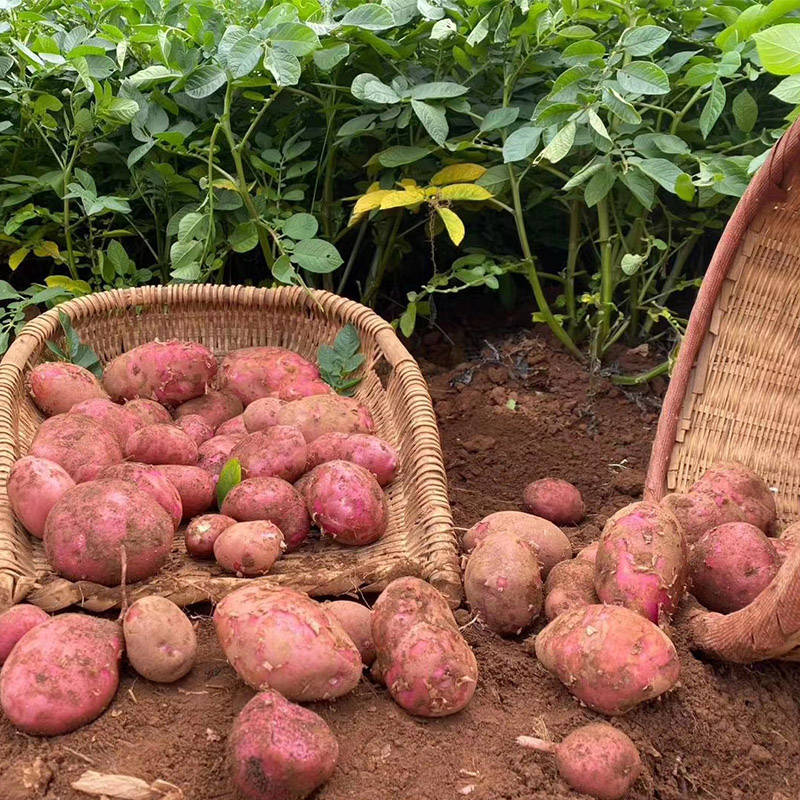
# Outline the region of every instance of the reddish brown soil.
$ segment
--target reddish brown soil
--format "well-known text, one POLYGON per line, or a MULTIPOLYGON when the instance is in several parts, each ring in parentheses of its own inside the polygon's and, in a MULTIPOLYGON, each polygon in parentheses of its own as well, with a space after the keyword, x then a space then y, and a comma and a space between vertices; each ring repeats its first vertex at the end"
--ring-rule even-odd
MULTIPOLYGON (((589 517, 581 527, 568 531, 576 549, 597 536, 605 517, 640 494, 659 403, 653 394, 624 395, 602 377, 593 377, 539 339, 511 336, 478 353, 456 341, 456 360, 469 359, 464 365, 453 365, 451 347, 434 335, 426 340, 422 365, 428 375, 442 430, 456 524, 465 527, 491 511, 517 508, 524 483, 551 474, 574 482, 584 494, 589 517)), ((364 680, 355 692, 333 704, 313 706, 331 725, 341 744, 340 764, 331 782, 316 795, 317 800, 442 800, 466 796, 478 800, 539 800, 576 797, 558 777, 549 757, 517 747, 514 737, 526 733, 561 738, 579 724, 599 718, 581 706, 527 652, 523 641, 503 640, 471 623, 464 629, 479 661, 480 681, 473 703, 459 715, 441 720, 420 720, 404 714, 381 689, 364 680)), ((792 664, 774 663, 745 667, 699 661, 687 650, 679 626, 674 635, 684 665, 681 685, 667 697, 637 709, 613 722, 632 737, 640 749, 645 769, 630 797, 669 800, 698 797, 722 800, 798 800, 800 796, 800 670, 792 664)), ((223 660, 208 617, 197 614, 200 654, 194 671, 177 685, 156 686, 127 671, 112 707, 98 721, 70 735, 46 741, 24 736, 0 720, 0 800, 46 797, 52 800, 76 800, 82 796, 68 787, 87 768, 170 781, 181 787, 187 800, 233 800, 225 759, 225 738, 234 716, 251 695, 223 660), (43 777, 44 793, 24 790, 18 776, 26 769, 43 777)), ((636 356, 629 356, 626 368, 636 368, 636 356)), ((460 621, 469 622, 469 613, 460 611, 460 621)))

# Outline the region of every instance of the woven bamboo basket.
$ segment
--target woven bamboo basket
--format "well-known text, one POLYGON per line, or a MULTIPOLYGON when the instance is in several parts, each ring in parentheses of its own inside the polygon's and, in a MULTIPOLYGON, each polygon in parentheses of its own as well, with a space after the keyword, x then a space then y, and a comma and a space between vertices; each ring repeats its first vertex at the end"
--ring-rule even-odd
MULTIPOLYGON (((659 420, 646 483, 646 496, 658 500, 668 492, 683 491, 715 461, 740 461, 755 470, 774 489, 780 521, 784 526, 800 520, 800 124, 795 123, 774 147, 732 215, 710 263, 690 317, 659 420)), ((750 662, 772 658, 800 660, 800 546, 789 556, 770 586, 747 608, 726 616, 699 611, 692 614, 692 635, 697 648, 727 661, 750 662)))
MULTIPOLYGON (((364 378, 355 395, 372 410, 378 434, 399 449, 399 475, 387 488, 390 517, 388 531, 380 541, 366 547, 350 548, 329 542, 312 542, 279 560, 270 575, 262 579, 240 579, 224 575, 215 565, 188 558, 180 535, 165 567, 153 579, 124 588, 127 601, 149 594, 163 595, 182 605, 208 600, 215 601, 243 583, 255 580, 289 586, 316 596, 378 591, 397 576, 414 575, 429 581, 456 606, 461 599, 462 586, 438 431, 427 387, 417 365, 388 323, 364 306, 324 292, 309 293, 300 288, 259 289, 237 286, 188 285, 117 290, 83 297, 58 306, 70 318, 81 339, 93 347, 103 362, 148 340, 175 338, 203 342, 219 357, 234 349, 257 345, 284 346, 315 362, 318 345, 331 343, 344 324, 352 323, 358 330, 366 359, 364 378)), ((11 464, 25 453, 42 418, 26 391, 26 373, 46 356, 45 340, 61 338, 61 327, 55 309, 26 324, 0 365, 0 610, 25 598, 51 612, 75 604, 97 612, 120 606, 123 590, 85 582, 71 582, 55 576, 44 558, 41 543, 26 534, 13 519, 5 489, 11 464)))

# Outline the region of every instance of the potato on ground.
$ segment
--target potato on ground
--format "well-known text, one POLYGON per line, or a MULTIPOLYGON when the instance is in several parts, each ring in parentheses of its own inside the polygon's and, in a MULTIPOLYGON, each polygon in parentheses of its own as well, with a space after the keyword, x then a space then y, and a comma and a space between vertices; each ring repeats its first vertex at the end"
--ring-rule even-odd
POLYGON ((512 511, 501 511, 489 515, 471 527, 463 536, 462 547, 465 552, 470 553, 481 540, 497 532, 510 532, 531 543, 537 550, 539 562, 541 566, 542 578, 546 578, 553 566, 559 562, 572 557, 572 549, 569 539, 556 525, 540 517, 522 512, 512 511))
POLYGON ((123 630, 126 654, 131 664, 139 675, 154 682, 171 683, 185 676, 191 669, 194 663, 197 649, 197 640, 194 628, 187 616, 175 603, 162 596, 148 596, 137 599, 128 609, 123 617, 123 630))
POLYGON ((67 413, 58 415, 45 420, 36 432, 29 451, 29 455, 47 459, 58 464, 78 483, 94 480, 105 467, 122 461, 123 454, 118 442, 112 433, 93 419, 84 415, 67 413))
POLYGON ((611 716, 622 715, 642 702, 655 698, 671 689, 680 677, 680 664, 673 644, 661 629, 639 614, 624 607, 611 605, 593 605, 563 613, 550 622, 535 639, 536 656, 543 667, 555 675, 571 693, 592 710, 611 716))
POLYGON ((217 372, 217 362, 209 349, 199 343, 172 340, 164 342, 151 341, 134 348, 118 356, 105 366, 103 377, 103 386, 113 400, 118 401, 140 398, 151 399, 168 406, 179 405, 204 394, 217 372))
POLYGON ((311 520, 304 500, 291 484, 279 478, 262 478, 247 478, 231 489, 226 496, 220 509, 222 513, 239 521, 267 520, 273 522, 282 532, 287 551, 295 550, 307 537, 310 531, 311 520))
POLYGON ((172 518, 153 497, 132 483, 115 479, 102 479, 78 485, 64 493, 48 515, 44 535, 45 554, 52 567, 63 576, 73 581, 86 580, 109 586, 120 585, 123 575, 123 559, 126 565, 126 582, 131 583, 149 578, 158 572, 171 549, 174 533, 172 518))
POLYGON ((544 587, 545 596, 544 605, 545 616, 550 621, 567 611, 600 603, 595 590, 594 573, 594 564, 587 559, 578 558, 557 563, 547 577, 544 587))
POLYGON ((212 390, 204 394, 184 402, 175 409, 174 416, 176 421, 188 416, 199 415, 213 431, 227 421, 242 414, 244 407, 240 399, 229 392, 212 390))
POLYGON ((282 425, 277 425, 244 437, 231 452, 230 457, 239 460, 244 478, 269 477, 278 477, 290 482, 298 479, 306 469, 307 455, 307 447, 303 436, 297 429, 282 425))
POLYGON ((155 469, 165 477, 176 490, 180 498, 183 510, 183 519, 190 519, 206 511, 211 507, 215 500, 216 480, 208 471, 196 466, 167 464, 155 466, 155 469))
POLYGON ((224 422, 216 429, 215 434, 218 435, 222 435, 239 434, 243 436, 248 436, 249 432, 245 425, 243 415, 241 414, 224 422))
POLYGON ((586 560, 593 564, 596 563, 597 553, 600 542, 598 540, 591 543, 580 550, 575 557, 577 559, 586 560))
POLYGON ((138 417, 141 422, 143 427, 147 425, 160 424, 172 424, 172 417, 169 411, 162 405, 156 401, 145 398, 138 398, 124 403, 124 408, 138 417))
POLYGON ((29 734, 50 736, 68 733, 97 718, 112 700, 119 684, 119 664, 123 649, 122 631, 119 625, 113 622, 83 614, 68 613, 59 615, 29 630, 16 644, 0 672, 0 706, 8 719, 17 729, 29 734))
POLYGON ((225 436, 215 436, 199 446, 197 466, 218 477, 225 464, 231 457, 231 453, 237 445, 244 437, 240 435, 229 435, 225 436))
POLYGON ((0 615, 0 665, 4 664, 16 644, 29 630, 49 620, 48 614, 38 607, 30 604, 19 604, 10 607, 0 615))
POLYGON ((42 362, 32 369, 29 378, 31 395, 37 407, 47 416, 51 416, 68 412, 76 404, 86 400, 100 398, 108 400, 108 395, 98 379, 84 367, 67 362, 42 362))
POLYGON ((138 414, 122 405, 117 404, 106 398, 93 398, 73 405, 69 413, 78 413, 92 418, 103 426, 109 429, 115 436, 121 448, 123 448, 129 437, 145 425, 138 414))
POLYGON ((126 459, 156 465, 165 464, 194 465, 198 462, 199 450, 194 440, 179 428, 173 425, 165 425, 159 424, 144 427, 135 433, 128 439, 124 450, 126 459))
POLYGON ((373 475, 358 465, 345 461, 330 461, 317 467, 306 491, 307 505, 313 522, 318 525, 323 534, 330 536, 341 544, 352 546, 365 545, 376 541, 384 535, 388 526, 388 506, 385 495, 373 475))
POLYGON ((253 401, 245 408, 242 416, 246 428, 249 433, 253 433, 273 426, 277 424, 277 415, 279 411, 287 402, 276 397, 264 397, 253 401))
POLYGON ((195 414, 188 414, 177 419, 174 424, 190 437, 194 441, 198 447, 210 439, 214 436, 214 430, 208 424, 202 416, 195 414))
POLYGON ((269 689, 259 693, 246 704, 234 721, 228 740, 228 751, 235 788, 248 800, 303 800, 330 779, 335 769, 339 751, 337 740, 323 719, 311 711, 288 701, 277 692, 269 689))
POLYGON ((206 514, 193 518, 187 526, 185 533, 185 544, 188 554, 198 558, 214 558, 213 548, 214 543, 220 534, 227 528, 236 523, 236 519, 220 514, 206 514))
POLYGON ((253 577, 267 574, 285 548, 283 536, 279 528, 272 522, 260 520, 237 523, 224 529, 216 539, 213 546, 214 557, 222 568, 241 577, 253 577))
POLYGON ((335 617, 359 651, 364 665, 369 666, 373 663, 376 657, 375 645, 372 639, 371 624, 372 615, 370 609, 358 602, 345 600, 338 600, 324 604, 324 609, 335 617))
POLYGON ((595 567, 595 589, 600 600, 604 603, 624 606, 641 614, 652 622, 657 623, 670 620, 684 594, 688 578, 688 550, 684 534, 677 519, 663 507, 654 502, 642 501, 626 506, 611 517, 605 525, 598 549, 595 567))
POLYGON ((75 482, 61 466, 50 460, 33 456, 26 456, 14 463, 10 470, 6 489, 11 509, 17 519, 29 533, 40 539, 43 537, 46 518, 53 506, 66 491, 75 486, 75 482))
POLYGON ((135 462, 127 462, 106 467, 100 474, 100 478, 118 479, 130 482, 136 485, 156 500, 172 519, 175 531, 179 526, 184 513, 180 495, 174 485, 154 466, 147 464, 135 462))
POLYGON ((690 558, 690 569, 692 593, 701 604, 711 611, 722 613, 731 613, 747 606, 769 585, 779 569, 781 561, 772 541, 759 528, 744 522, 722 524, 706 533, 692 548, 690 558))
POLYGON ((314 395, 290 402, 280 409, 276 417, 277 424, 294 427, 301 431, 306 441, 310 443, 325 434, 333 432, 350 433, 371 433, 374 429, 374 422, 368 408, 352 398, 335 395, 314 395))
POLYGON ((577 525, 584 518, 585 508, 582 497, 578 489, 572 484, 564 480, 553 478, 545 478, 529 483, 523 491, 523 501, 526 511, 550 521, 558 525, 577 525))
POLYGON ((502 635, 517 635, 532 624, 542 609, 542 583, 536 550, 532 545, 511 532, 498 532, 482 540, 470 555, 464 574, 464 588, 470 607, 489 629, 502 635))
POLYGON ((378 437, 370 434, 332 432, 318 437, 309 445, 307 469, 311 469, 319 464, 335 460, 345 460, 359 465, 374 475, 381 486, 387 486, 395 477, 397 472, 398 458, 397 451, 390 445, 378 437))
POLYGON ((337 621, 325 612, 324 608, 306 595, 293 590, 256 584, 238 589, 225 597, 216 608, 214 615, 215 628, 223 650, 229 662, 248 685, 258 690, 272 688, 293 701, 312 701, 336 698, 349 692, 358 684, 362 670, 362 661, 358 650, 337 621))

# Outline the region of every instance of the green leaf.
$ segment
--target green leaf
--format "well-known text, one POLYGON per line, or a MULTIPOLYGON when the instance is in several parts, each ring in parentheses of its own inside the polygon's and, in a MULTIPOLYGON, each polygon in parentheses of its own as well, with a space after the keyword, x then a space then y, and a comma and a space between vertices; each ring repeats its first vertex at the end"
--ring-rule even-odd
POLYGON ((394 19, 391 12, 382 6, 374 3, 360 3, 358 6, 347 12, 341 21, 341 25, 356 27, 372 31, 379 31, 388 29, 394 26, 394 19))
POLYGON ((515 107, 503 107, 495 109, 489 111, 481 122, 480 131, 484 133, 496 130, 504 127, 515 122, 519 114, 519 108, 515 107))
POLYGON ((317 50, 313 53, 313 61, 317 68, 325 72, 329 72, 334 68, 349 55, 350 48, 348 43, 339 43, 325 49, 317 50))
POLYGON ((700 130, 704 138, 707 138, 711 130, 719 118, 726 104, 726 91, 720 79, 716 78, 712 84, 712 89, 707 101, 701 113, 699 123, 700 130))
POLYGON ((86 108, 80 108, 75 114, 73 120, 73 131, 75 135, 85 135, 91 131, 94 125, 94 121, 90 110, 86 108))
POLYGON ((351 92, 357 99, 384 104, 393 104, 399 102, 400 98, 394 90, 370 73, 363 73, 355 77, 351 85, 351 92))
POLYGON ((196 212, 190 212, 181 219, 178 226, 178 240, 200 239, 204 237, 208 229, 208 215, 196 212))
POLYGON ((411 336, 414 332, 417 314, 417 304, 412 302, 407 307, 401 316, 398 324, 403 335, 407 338, 411 336))
POLYGON ((566 182, 562 188, 566 191, 581 185, 590 179, 593 175, 607 167, 606 163, 602 161, 589 164, 581 169, 566 182))
POLYGON ((691 152, 689 147, 684 140, 677 136, 669 134, 639 134, 634 139, 634 146, 636 150, 645 155, 651 155, 653 150, 668 154, 672 154, 683 155, 691 152))
POLYGON ((539 144, 541 137, 542 130, 538 127, 527 126, 527 127, 520 128, 509 135, 506 140, 503 147, 503 157, 504 163, 508 163, 525 160, 535 151, 539 144))
POLYGON ((123 124, 130 123, 139 112, 139 104, 134 100, 116 97, 107 102, 98 106, 98 115, 106 119, 123 124))
POLYGON ((318 239, 306 239, 297 243, 290 257, 293 262, 308 271, 316 273, 329 273, 334 271, 344 262, 338 251, 333 245, 326 241, 318 239))
POLYGON ((406 165, 417 161, 430 154, 430 150, 426 148, 406 146, 401 145, 388 148, 377 155, 378 162, 384 167, 389 168, 406 165))
POLYGON ((665 159, 654 158, 652 159, 644 159, 637 165, 640 170, 667 190, 680 196, 685 199, 691 200, 694 195, 694 187, 689 176, 673 163, 665 159))
POLYGON ((59 310, 58 315, 60 323, 64 332, 67 345, 67 353, 71 358, 76 354, 80 344, 80 340, 71 323, 70 319, 63 311, 59 310))
POLYGON ((584 201, 588 207, 593 207, 610 192, 615 182, 616 178, 615 172, 610 166, 606 164, 591 177, 584 190, 584 201))
POLYGON ((490 168, 479 178, 475 181, 476 185, 481 186, 489 191, 495 197, 501 194, 507 186, 510 180, 509 171, 510 167, 503 165, 497 165, 490 168))
POLYGON ((621 87, 627 92, 632 94, 655 95, 665 94, 669 92, 670 87, 668 75, 657 65, 649 62, 639 61, 633 61, 617 71, 617 79, 621 87))
POLYGON ((553 101, 568 102, 576 101, 579 91, 579 82, 595 74, 595 70, 588 66, 584 65, 577 65, 569 68, 558 76, 554 82, 548 95, 548 99, 553 101))
POLYGON ((430 37, 432 41, 442 41, 454 35, 457 31, 457 26, 451 19, 441 19, 434 24, 431 30, 430 37))
POLYGON ((377 114, 364 114, 347 121, 339 129, 336 135, 339 137, 347 137, 362 133, 374 128, 374 123, 378 116, 377 114))
POLYGON ((782 101, 793 104, 800 104, 800 74, 787 77, 780 81, 770 93, 782 101))
POLYGON ((352 323, 347 323, 342 329, 337 336, 334 342, 334 351, 345 358, 353 356, 359 352, 361 345, 360 338, 357 330, 352 323))
POLYGON ((227 83, 227 78, 225 72, 219 67, 212 65, 204 65, 193 71, 189 76, 182 90, 190 97, 194 99, 201 99, 210 96, 227 83))
POLYGON ((170 258, 172 269, 178 269, 198 260, 202 252, 202 243, 192 240, 185 240, 174 242, 170 249, 170 258))
POLYGON ((583 40, 574 42, 566 47, 561 54, 562 60, 571 65, 582 64, 587 64, 603 56, 607 49, 599 42, 591 40, 583 40))
POLYGON ((474 47, 479 44, 485 39, 489 32, 489 20, 491 13, 491 11, 479 20, 479 21, 468 36, 466 41, 469 46, 474 47))
POLYGON ((306 213, 297 213, 283 221, 282 228, 284 234, 294 240, 299 241, 313 238, 316 234, 319 228, 318 222, 312 214, 306 213))
POLYGON ((630 276, 636 273, 646 258, 643 255, 627 253, 622 257, 620 266, 623 273, 630 276))
POLYGON ((409 93, 410 98, 418 100, 439 99, 444 99, 458 97, 468 92, 469 88, 452 82, 433 82, 414 86, 409 93))
POLYGON ((591 107, 588 111, 588 117, 590 126, 595 133, 604 140, 610 143, 611 142, 611 138, 607 129, 603 121, 598 114, 591 107))
POLYGON ((279 25, 270 33, 269 38, 274 45, 298 57, 304 56, 320 48, 320 41, 315 31, 303 23, 295 22, 286 22, 279 25))
POLYGON ((127 160, 127 166, 130 168, 136 164, 139 161, 152 149, 156 142, 153 138, 146 142, 132 149, 128 155, 127 160))
POLYGON ((232 46, 227 56, 227 67, 234 78, 241 78, 247 76, 260 62, 263 52, 261 43, 253 34, 246 34, 237 40, 232 46))
POLYGON ((695 87, 703 87, 709 85, 717 76, 717 65, 714 63, 702 63, 694 65, 686 72, 681 81, 684 85, 695 87))
POLYGON ((229 492, 242 481, 242 470, 240 461, 234 458, 227 461, 220 472, 216 490, 218 507, 221 507, 229 492))
POLYGON ((602 100, 604 106, 612 113, 623 122, 632 125, 637 125, 641 123, 641 117, 632 105, 621 97, 612 87, 603 87, 602 100))
POLYGON ((273 76, 276 82, 280 86, 290 86, 295 85, 299 82, 302 72, 302 67, 297 57, 290 53, 280 49, 274 48, 267 48, 264 59, 264 66, 273 76))
POLYGON ((792 75, 800 73, 800 23, 788 23, 774 26, 763 31, 753 34, 761 64, 768 72, 778 75, 792 75))
POLYGON ((449 132, 445 109, 414 99, 410 103, 416 116, 422 124, 425 129, 434 141, 441 146, 447 139, 449 132))
POLYGON ((670 37, 670 30, 654 25, 646 25, 629 29, 622 39, 622 47, 629 55, 637 57, 651 54, 660 48, 670 37))
POLYGON ((542 151, 537 158, 537 162, 546 159, 552 163, 556 163, 565 157, 571 149, 574 141, 577 128, 575 122, 569 122, 559 131, 542 151))
POLYGON ((168 80, 173 80, 182 76, 181 72, 162 65, 151 65, 129 76, 126 80, 130 86, 137 88, 142 88, 157 83, 168 80))
POLYGON ((288 256, 282 254, 274 263, 272 269, 272 274, 276 281, 287 285, 291 285, 300 283, 300 279, 291 262, 288 256))
POLYGON ((232 248, 235 252, 242 253, 247 252, 255 248, 258 243, 258 236, 256 223, 251 220, 246 221, 238 224, 229 237, 228 240, 232 248))

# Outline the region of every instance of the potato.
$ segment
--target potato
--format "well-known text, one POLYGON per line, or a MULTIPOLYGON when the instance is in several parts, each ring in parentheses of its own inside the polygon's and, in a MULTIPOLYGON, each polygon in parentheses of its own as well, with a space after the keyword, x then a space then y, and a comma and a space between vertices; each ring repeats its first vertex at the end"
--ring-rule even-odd
POLYGON ((304 500, 291 484, 279 478, 250 478, 243 481, 229 491, 222 504, 221 512, 238 521, 268 520, 274 523, 282 531, 287 551, 295 550, 307 537, 310 531, 311 520, 304 500))
POLYGON ((528 483, 523 492, 523 504, 526 510, 532 514, 548 520, 557 525, 565 525, 570 526, 577 525, 584 518, 585 510, 583 499, 578 489, 572 484, 563 480, 549 477, 528 483))
POLYGON ((599 549, 599 540, 598 540, 591 543, 579 551, 576 556, 576 559, 587 560, 593 564, 596 562, 598 547, 599 549))
POLYGON ((554 566, 548 576, 544 586, 545 597, 544 610, 546 618, 550 621, 566 611, 600 603, 595 590, 594 575, 594 564, 587 559, 577 558, 572 560, 563 561, 554 566))
POLYGON ((234 721, 228 740, 228 756, 232 766, 233 784, 246 800, 303 800, 329 780, 335 769, 339 752, 338 743, 324 720, 312 711, 291 703, 275 691, 267 690, 258 694, 247 703, 234 721))
POLYGON ((688 576, 688 550, 683 532, 676 518, 663 507, 653 502, 643 501, 628 505, 612 516, 605 525, 598 549, 595 567, 595 589, 600 600, 604 603, 624 606, 641 614, 655 624, 670 620, 685 592, 688 576))
POLYGON ((208 510, 215 503, 216 479, 208 471, 196 466, 190 466, 167 464, 155 466, 155 469, 165 477, 177 491, 182 505, 184 519, 190 519, 208 510))
POLYGON ((639 776, 642 766, 639 753, 635 745, 627 735, 607 723, 601 722, 584 725, 570 733, 561 743, 557 744, 532 737, 522 736, 517 738, 518 744, 555 754, 556 766, 560 776, 575 791, 602 800, 620 800, 625 797, 639 776))
POLYGON ((389 485, 396 475, 398 460, 397 451, 389 444, 376 436, 368 434, 350 434, 335 432, 319 436, 309 445, 307 469, 332 460, 345 460, 359 465, 374 475, 381 486, 389 485))
POLYGON ((182 610, 173 602, 162 596, 146 596, 135 600, 125 613, 122 623, 126 653, 129 661, 138 674, 151 681, 162 683, 171 683, 183 677, 191 670, 196 657, 197 639, 193 625, 182 610))
POLYGON ((503 635, 517 635, 532 624, 542 609, 542 581, 535 547, 512 532, 507 531, 496 533, 482 540, 470 555, 464 574, 464 588, 470 607, 490 630, 503 635))
POLYGON ((294 352, 278 347, 251 347, 230 352, 224 359, 220 367, 218 382, 220 387, 236 395, 246 406, 258 399, 269 396, 285 400, 293 400, 311 395, 330 394, 332 389, 320 379, 318 368, 294 352))
POLYGON ((388 504, 381 488, 372 474, 355 464, 345 461, 330 461, 317 467, 307 490, 307 505, 313 521, 318 525, 323 534, 330 536, 341 544, 352 546, 369 544, 381 538, 388 528, 388 504))
POLYGON ((32 369, 29 378, 31 395, 37 407, 47 416, 51 416, 68 412, 76 404, 86 400, 99 398, 108 400, 108 395, 98 379, 85 368, 71 363, 59 362, 42 362, 32 369))
POLYGON ((133 462, 128 462, 107 467, 100 474, 100 478, 118 479, 133 483, 152 497, 170 516, 173 522, 174 530, 178 530, 183 514, 183 505, 179 493, 172 483, 155 467, 148 464, 133 462))
POLYGON ((369 666, 375 661, 376 655, 375 645, 372 639, 371 624, 372 615, 370 609, 360 603, 346 600, 339 600, 326 603, 322 607, 336 618, 349 637, 359 650, 364 665, 369 666))
POLYGON ((279 425, 245 436, 231 452, 230 457, 239 460, 242 468, 242 475, 247 478, 266 477, 277 477, 292 482, 301 476, 305 470, 307 458, 307 447, 302 435, 298 430, 287 426, 279 425))
POLYGON ((338 622, 327 614, 322 606, 304 594, 290 589, 255 584, 238 589, 225 597, 215 609, 214 623, 222 648, 229 662, 248 685, 258 690, 272 688, 291 700, 310 701, 334 699, 351 691, 360 680, 362 664, 359 652, 338 622))
POLYGON ((547 520, 527 513, 514 511, 501 511, 489 515, 471 527, 463 536, 462 547, 465 552, 470 553, 479 542, 488 536, 500 531, 511 532, 529 542, 536 547, 542 572, 542 578, 546 578, 554 564, 572 557, 572 548, 569 540, 559 528, 547 520))
POLYGON ((114 435, 93 419, 80 414, 60 414, 45 420, 35 434, 28 454, 54 462, 62 467, 76 483, 94 480, 105 467, 122 461, 122 451, 114 435))
POLYGON ((214 436, 214 431, 200 415, 192 414, 187 414, 175 420, 175 426, 180 429, 185 433, 195 442, 198 447, 210 439, 214 436))
POLYGON ((133 483, 114 479, 103 479, 78 485, 64 493, 52 508, 45 525, 44 539, 45 553, 50 565, 63 576, 71 580, 88 580, 108 586, 118 586, 122 580, 123 550, 125 554, 127 584, 151 577, 159 570, 171 549, 174 531, 171 517, 152 497, 133 483))
POLYGON ((722 613, 731 613, 747 606, 769 585, 780 567, 781 560, 771 540, 756 526, 743 522, 720 525, 708 532, 692 547, 689 564, 693 596, 704 606, 711 611, 722 613))
POLYGON ((253 401, 244 409, 243 416, 243 421, 248 432, 251 433, 263 430, 277 424, 277 415, 279 411, 287 402, 276 397, 264 397, 253 401))
POLYGON ((220 514, 206 514, 190 520, 185 532, 185 545, 188 553, 197 558, 214 558, 213 545, 220 534, 227 528, 236 523, 236 519, 220 514))
POLYGON ((666 495, 661 501, 661 505, 673 514, 679 522, 689 545, 697 541, 708 531, 721 524, 743 521, 744 515, 731 498, 705 490, 688 493, 677 493, 666 495))
POLYGON ((237 523, 224 529, 216 539, 213 546, 214 557, 222 568, 241 577, 253 577, 267 574, 285 548, 283 536, 279 528, 272 522, 260 520, 237 523))
POLYGON ((229 392, 213 390, 187 401, 176 408, 174 414, 176 420, 189 416, 199 415, 213 431, 225 422, 242 414, 244 407, 240 399, 229 392))
POLYGON ((198 460, 199 451, 195 442, 182 430, 172 425, 159 424, 147 426, 139 430, 128 439, 124 450, 126 459, 155 465, 164 464, 195 465, 198 460))
POLYGON ((288 403, 277 412, 276 420, 278 425, 288 425, 299 429, 308 443, 327 433, 335 432, 348 433, 371 433, 374 428, 374 422, 368 409, 354 399, 335 395, 308 396, 288 403))
POLYGON ((218 435, 222 435, 239 434, 243 436, 247 436, 249 432, 244 423, 243 415, 241 414, 224 422, 216 429, 215 434, 218 435))
POLYGON ((82 614, 67 613, 59 615, 33 628, 19 640, 0 671, 0 706, 8 719, 16 728, 28 734, 53 736, 68 733, 97 718, 112 700, 119 684, 119 663, 123 648, 121 628, 116 623, 82 614))
POLYGON ((172 417, 169 411, 162 405, 156 401, 144 398, 138 398, 125 403, 123 407, 128 411, 136 415, 141 421, 143 427, 147 425, 158 424, 170 424, 172 421, 172 417))
POLYGON ((622 715, 642 702, 655 698, 672 688, 680 677, 680 664, 673 643, 658 627, 641 615, 624 607, 609 605, 592 605, 563 613, 550 622, 535 639, 535 655, 543 667, 558 677, 571 693, 592 710, 610 716, 622 715))
POLYGON ((114 401, 142 398, 155 400, 165 405, 179 405, 204 394, 217 372, 217 363, 209 348, 195 342, 171 341, 149 341, 118 356, 105 366, 102 385, 114 401))
POLYGON ((310 485, 316 471, 316 468, 307 472, 296 481, 293 484, 293 486, 307 504, 307 490, 310 485))
POLYGON ((15 516, 28 532, 39 539, 43 537, 46 518, 53 506, 66 491, 75 486, 75 482, 60 465, 50 460, 33 456, 26 456, 14 463, 11 468, 6 488, 11 509, 15 516))
POLYGON ((209 472, 213 475, 219 475, 226 462, 230 459, 231 453, 237 445, 244 437, 240 435, 228 435, 226 436, 215 436, 202 444, 198 449, 198 457, 197 466, 209 472))
POLYGON ((145 425, 137 414, 126 407, 103 398, 93 398, 73 405, 68 413, 79 413, 92 418, 113 433, 122 449, 123 449, 128 437, 145 425))
POLYGON ((4 664, 16 644, 29 630, 49 620, 48 614, 38 607, 30 604, 19 604, 10 607, 0 615, 0 665, 4 664))

